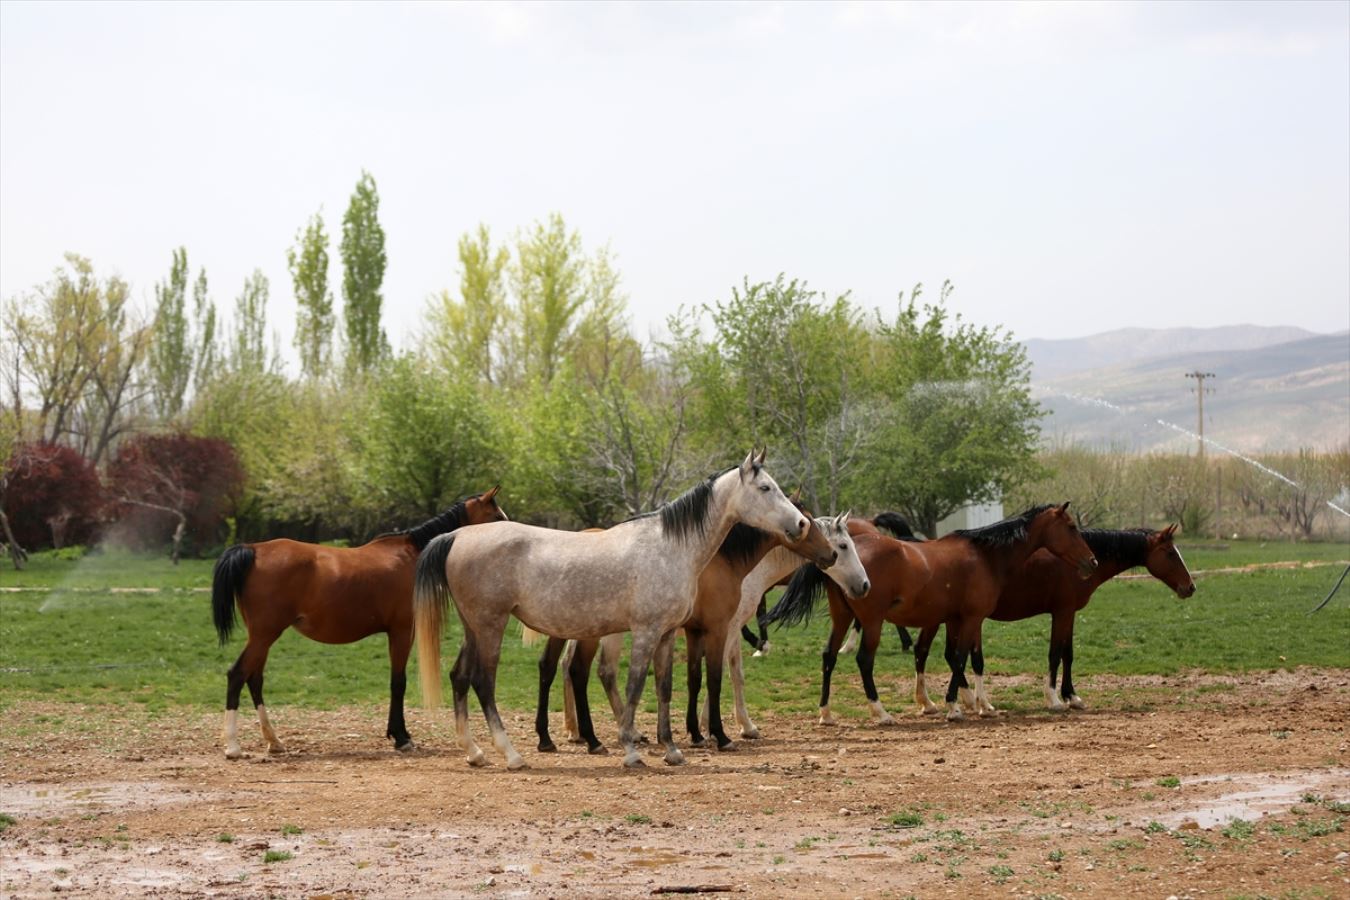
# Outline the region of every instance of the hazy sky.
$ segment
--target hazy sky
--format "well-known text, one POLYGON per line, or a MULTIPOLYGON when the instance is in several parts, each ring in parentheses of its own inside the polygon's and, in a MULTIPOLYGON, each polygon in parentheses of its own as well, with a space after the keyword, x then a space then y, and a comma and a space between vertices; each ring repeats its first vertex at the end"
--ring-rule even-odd
POLYGON ((1350 327, 1350 4, 773 4, 93 4, 0 4, 0 297, 12 297, 45 280, 67 250, 91 257, 100 272, 122 274, 148 304, 178 244, 208 273, 217 305, 229 310, 248 272, 258 266, 272 279, 272 320, 289 350, 294 308, 284 254, 306 217, 322 208, 334 235, 361 168, 377 178, 387 239, 386 324, 394 341, 406 347, 431 293, 456 284, 456 238, 482 221, 500 238, 556 210, 593 246, 608 242, 618 257, 637 330, 644 334, 679 306, 725 298, 732 284, 786 273, 890 311, 898 290, 953 279, 955 308, 979 322, 1007 324, 1020 337, 1066 337, 1126 326, 1290 324, 1326 332, 1350 327))

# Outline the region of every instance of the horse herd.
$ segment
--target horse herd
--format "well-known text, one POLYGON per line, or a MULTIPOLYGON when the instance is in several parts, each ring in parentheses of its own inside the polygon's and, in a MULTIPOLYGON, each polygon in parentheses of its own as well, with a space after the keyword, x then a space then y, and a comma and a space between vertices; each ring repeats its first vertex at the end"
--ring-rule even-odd
POLYGON ((658 703, 657 739, 670 766, 684 762, 670 724, 675 636, 683 630, 688 652, 686 729, 695 747, 709 734, 720 750, 732 747, 719 713, 723 670, 729 667, 741 737, 759 738, 744 701, 740 634, 772 586, 787 583, 782 600, 759 622, 799 623, 825 594, 833 627, 822 656, 821 724, 833 724, 829 703, 831 673, 851 626, 862 632, 857 662, 874 721, 891 723, 874 687, 873 664, 884 624, 917 628, 915 699, 927 714, 940 712, 926 693, 924 667, 936 630, 947 627, 947 718, 995 713, 983 683, 982 624, 987 617, 1006 621, 1049 613, 1052 623, 1046 697, 1050 708, 1083 707, 1071 681, 1073 618, 1102 582, 1138 565, 1185 598, 1196 588, 1173 542, 1174 530, 1080 530, 1064 504, 1034 507, 993 525, 926 541, 913 537, 898 516, 814 518, 783 492, 764 467, 764 452, 752 451, 741 464, 711 476, 665 506, 609 528, 570 533, 510 521, 497 502, 498 488, 461 500, 444 513, 411 530, 383 535, 355 549, 279 540, 232 546, 216 562, 212 594, 213 619, 222 646, 233 632, 236 606, 247 628, 247 642, 226 677, 225 756, 239 758, 238 705, 247 684, 269 752, 285 750, 269 721, 263 696, 263 673, 270 647, 287 627, 324 643, 349 643, 379 632, 387 633, 391 668, 388 736, 400 751, 414 748, 403 717, 407 659, 416 638, 424 701, 434 707, 441 698, 440 639, 452 601, 464 632, 459 652, 450 673, 457 736, 471 766, 485 765, 486 757, 469 732, 468 692, 476 693, 494 743, 511 770, 527 765, 510 741, 496 706, 495 685, 503 638, 512 616, 548 642, 539 663, 538 750, 556 751, 548 729, 548 695, 560 662, 566 663, 567 727, 592 753, 604 751, 592 724, 585 688, 594 659, 619 726, 625 766, 643 766, 634 718, 649 668, 655 673, 658 703), (621 694, 615 676, 627 633, 632 637, 627 683, 621 694), (705 668, 708 696, 699 704, 705 668))

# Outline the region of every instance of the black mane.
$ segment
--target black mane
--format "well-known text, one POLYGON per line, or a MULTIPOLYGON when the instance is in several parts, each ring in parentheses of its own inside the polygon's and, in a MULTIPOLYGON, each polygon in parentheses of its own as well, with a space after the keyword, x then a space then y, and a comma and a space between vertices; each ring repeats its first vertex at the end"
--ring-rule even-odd
POLYGON ((1128 568, 1146 564, 1148 552, 1148 537, 1155 532, 1149 529, 1140 528, 1123 530, 1095 529, 1083 529, 1081 533, 1083 538, 1100 562, 1111 562, 1118 563, 1128 568))
POLYGON ((1026 539, 1028 526, 1039 514, 1052 507, 1051 503, 1032 507, 1019 514, 981 528, 956 530, 951 533, 960 536, 978 545, 994 547, 1004 547, 1011 546, 1026 539))
POLYGON ((458 529, 465 524, 466 514, 466 501, 476 495, 472 494, 458 500, 444 512, 413 528, 384 534, 378 537, 406 535, 420 553, 431 539, 439 535, 458 529))
POLYGON ((671 536, 683 541, 691 536, 702 537, 707 530, 709 505, 714 482, 719 478, 736 467, 729 468, 712 474, 675 499, 652 511, 633 516, 625 522, 637 521, 654 516, 660 517, 663 536, 671 536))
POLYGON ((719 554, 733 564, 744 564, 749 562, 756 554, 764 541, 771 539, 769 533, 737 521, 719 548, 719 554))

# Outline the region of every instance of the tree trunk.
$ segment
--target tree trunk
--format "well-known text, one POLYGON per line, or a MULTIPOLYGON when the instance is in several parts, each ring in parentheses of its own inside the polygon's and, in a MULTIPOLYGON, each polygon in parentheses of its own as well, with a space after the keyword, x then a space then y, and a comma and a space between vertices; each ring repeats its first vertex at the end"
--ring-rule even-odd
POLYGON ((18 543, 13 534, 10 523, 4 511, 0 508, 0 529, 3 529, 3 535, 9 555, 14 565, 16 570, 24 570, 27 558, 27 553, 18 543))
POLYGON ((172 561, 173 565, 178 566, 181 554, 181 546, 185 531, 186 523, 186 518, 182 513, 178 513, 179 522, 175 529, 172 544, 172 561))

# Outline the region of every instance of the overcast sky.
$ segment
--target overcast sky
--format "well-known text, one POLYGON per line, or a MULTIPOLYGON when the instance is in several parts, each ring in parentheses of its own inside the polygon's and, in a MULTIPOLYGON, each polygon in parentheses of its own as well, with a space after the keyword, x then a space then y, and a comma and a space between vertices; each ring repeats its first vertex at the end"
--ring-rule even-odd
POLYGON ((288 350, 295 310, 284 255, 307 216, 322 208, 333 235, 362 168, 376 177, 387 238, 386 323, 394 342, 407 347, 430 294, 456 284, 456 238, 483 221, 501 238, 557 210, 592 248, 608 242, 619 260, 636 330, 645 334, 679 306, 722 299, 739 280, 786 274, 890 312, 900 289, 952 279, 954 307, 977 322, 1007 324, 1020 338, 1076 336, 1124 326, 1291 324, 1323 332, 1350 328, 1350 3, 793 5, 786 4, 89 4, 0 4, 0 297, 12 297, 45 280, 67 250, 90 257, 100 272, 121 274, 147 304, 179 244, 207 271, 218 306, 228 309, 252 268, 272 279, 272 320, 288 350))

